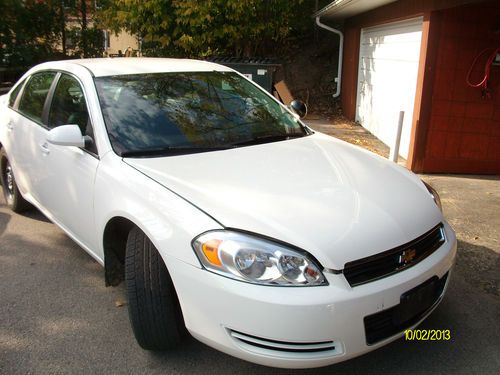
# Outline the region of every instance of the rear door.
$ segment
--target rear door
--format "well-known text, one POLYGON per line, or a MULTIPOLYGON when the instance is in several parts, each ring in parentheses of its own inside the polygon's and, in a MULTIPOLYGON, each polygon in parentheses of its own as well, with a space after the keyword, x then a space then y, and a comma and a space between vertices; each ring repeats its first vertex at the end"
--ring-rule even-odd
POLYGON ((10 150, 7 150, 13 163, 15 176, 20 189, 25 195, 39 203, 43 206, 39 193, 41 188, 46 182, 47 177, 44 160, 47 154, 46 143, 46 135, 47 129, 43 119, 44 114, 47 104, 47 98, 57 73, 52 71, 46 71, 33 74, 29 79, 24 88, 17 109, 18 113, 13 115, 11 122, 11 128, 9 132, 11 143, 10 150))
POLYGON ((15 89, 10 94, 2 106, 0 116, 0 142, 7 153, 9 157, 11 166, 14 168, 16 177, 16 182, 20 190, 24 193, 26 192, 26 181, 18 177, 16 161, 13 156, 12 150, 15 134, 14 129, 21 120, 21 115, 17 112, 17 108, 26 79, 16 85, 15 89))

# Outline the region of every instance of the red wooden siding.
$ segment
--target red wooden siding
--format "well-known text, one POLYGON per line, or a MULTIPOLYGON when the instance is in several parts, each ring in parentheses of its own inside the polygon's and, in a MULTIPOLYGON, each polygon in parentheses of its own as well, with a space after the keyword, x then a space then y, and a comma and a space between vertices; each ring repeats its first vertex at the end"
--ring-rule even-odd
MULTIPOLYGON (((492 92, 492 99, 483 98, 480 89, 470 88, 466 82, 466 75, 475 57, 485 48, 500 46, 500 34, 494 32, 500 29, 500 3, 493 2, 454 8, 441 11, 440 24, 431 37, 437 39, 439 47, 437 52, 432 95, 431 113, 426 140, 426 145, 422 168, 426 172, 477 173, 500 173, 500 66, 492 66, 490 85, 492 92)), ((484 72, 485 55, 473 69, 472 80, 478 82, 484 72)))

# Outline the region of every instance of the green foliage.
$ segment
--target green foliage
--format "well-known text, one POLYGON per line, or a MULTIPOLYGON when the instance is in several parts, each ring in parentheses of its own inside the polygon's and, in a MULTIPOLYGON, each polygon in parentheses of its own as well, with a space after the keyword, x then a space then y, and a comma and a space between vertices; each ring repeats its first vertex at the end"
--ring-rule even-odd
POLYGON ((59 59, 65 57, 59 48, 62 44, 63 24, 65 37, 72 40, 75 45, 74 56, 97 57, 102 55, 104 47, 102 31, 92 25, 91 16, 94 12, 93 1, 77 0, 23 0, 0 0, 0 14, 2 14, 2 22, 0 22, 0 65, 7 68, 28 67, 40 62, 52 59, 59 59), (77 18, 78 25, 71 28, 64 24, 72 16, 77 18))
POLYGON ((99 25, 103 28, 109 29, 117 33, 123 29, 135 35, 141 35, 143 42, 143 51, 150 55, 159 56, 171 56, 179 52, 177 48, 171 44, 171 36, 175 28, 174 16, 173 14, 174 10, 170 1, 158 0, 150 0, 146 1, 138 0, 108 0, 103 3, 103 10, 98 15, 99 25))
POLYGON ((88 27, 82 30, 81 27, 71 27, 67 32, 67 38, 73 42, 71 46, 72 48, 71 55, 75 57, 85 57, 89 58, 96 57, 102 57, 104 52, 103 33, 101 29, 94 27, 88 27))
POLYGON ((2 22, 0 22, 0 61, 2 66, 28 66, 47 59, 50 56, 54 54, 54 48, 59 38, 57 9, 54 5, 57 1, 48 1, 42 2, 34 0, 27 0, 23 1, 15 0, 2 0, 0 3, 0 14, 2 14, 2 22))
POLYGON ((171 55, 205 56, 215 54, 225 54, 239 56, 259 55, 264 56, 274 54, 276 45, 286 45, 295 34, 302 34, 311 29, 313 24, 310 16, 313 11, 314 2, 310 0, 207 0, 201 1, 187 0, 108 0, 107 7, 101 14, 103 25, 117 32, 122 29, 142 36, 144 41, 143 50, 148 53, 171 55))
MULTIPOLYGON (((104 52, 103 33, 101 29, 94 27, 90 27, 85 30, 86 36, 86 57, 102 57, 104 52)), ((83 49, 83 44, 82 47, 83 49)))

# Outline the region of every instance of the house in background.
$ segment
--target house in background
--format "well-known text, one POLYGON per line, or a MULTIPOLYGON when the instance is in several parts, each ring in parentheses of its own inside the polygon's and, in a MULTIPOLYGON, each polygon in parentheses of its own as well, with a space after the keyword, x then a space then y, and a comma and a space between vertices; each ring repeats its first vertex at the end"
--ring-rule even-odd
MULTIPOLYGON (((65 34, 63 40, 65 51, 70 55, 77 53, 77 41, 81 36, 81 30, 83 27, 90 28, 94 28, 94 14, 102 8, 101 0, 64 0, 64 19, 63 21, 65 34), (70 34, 73 30, 74 37, 70 34)), ((117 56, 121 52, 123 56, 129 48, 134 55, 141 55, 141 44, 138 36, 129 33, 123 30, 118 33, 115 33, 108 30, 100 30, 102 33, 102 44, 100 45, 104 52, 104 56, 117 56)), ((60 49, 63 50, 62 43, 60 49)))
POLYGON ((336 0, 315 14, 317 21, 342 29, 344 37, 340 97, 345 116, 359 123, 388 145, 394 141, 400 110, 405 112, 401 142, 400 155, 407 159, 407 167, 415 172, 499 174, 500 169, 500 57, 494 51, 500 47, 500 1, 446 0, 336 0), (490 72, 486 87, 470 87, 481 81, 485 75, 485 70, 490 72))
POLYGON ((129 47, 134 51, 134 54, 139 55, 141 54, 140 42, 138 37, 127 32, 122 30, 118 35, 108 30, 104 31, 105 49, 105 53, 109 56, 119 55, 120 50, 125 56, 125 53, 129 47))

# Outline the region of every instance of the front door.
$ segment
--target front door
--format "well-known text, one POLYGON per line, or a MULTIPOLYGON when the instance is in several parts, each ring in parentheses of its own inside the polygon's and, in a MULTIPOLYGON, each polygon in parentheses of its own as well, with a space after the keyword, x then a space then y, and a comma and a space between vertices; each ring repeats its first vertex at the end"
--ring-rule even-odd
MULTIPOLYGON (((99 162, 95 146, 92 141, 84 148, 69 146, 60 146, 51 144, 46 141, 48 130, 45 135, 45 139, 38 140, 48 148, 44 158, 46 175, 43 183, 38 187, 40 200, 56 221, 93 253, 97 247, 93 208, 94 198, 94 181, 99 162)), ((62 125, 75 124, 79 126, 83 135, 87 135, 89 140, 93 138, 93 130, 86 102, 84 91, 79 81, 71 75, 62 73, 57 81, 47 115, 47 124, 49 130, 62 125)))

